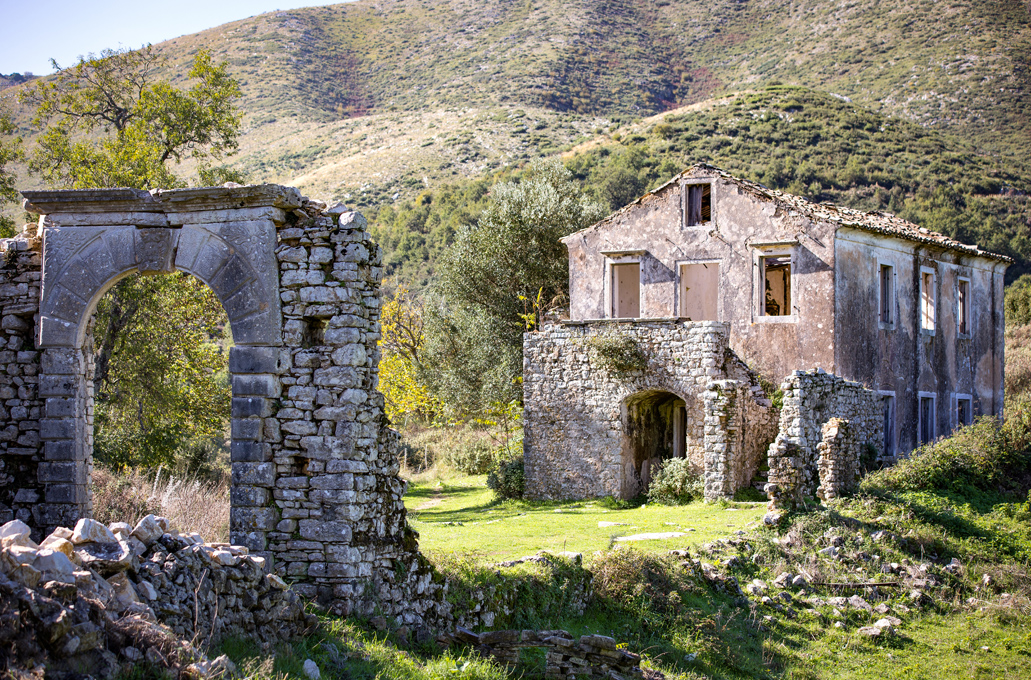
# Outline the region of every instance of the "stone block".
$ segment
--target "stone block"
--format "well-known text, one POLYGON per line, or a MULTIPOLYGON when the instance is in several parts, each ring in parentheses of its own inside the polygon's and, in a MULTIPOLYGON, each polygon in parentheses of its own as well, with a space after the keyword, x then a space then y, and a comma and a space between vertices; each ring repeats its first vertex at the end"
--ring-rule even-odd
POLYGON ((38 481, 42 483, 67 483, 79 485, 89 484, 89 479, 87 465, 83 462, 68 461, 70 462, 43 462, 38 465, 37 474, 38 481))
POLYGON ((256 418, 244 419, 235 418, 231 420, 231 436, 233 441, 239 440, 260 441, 262 430, 262 421, 256 418))
POLYGON ((47 419, 40 420, 40 437, 45 440, 50 440, 73 439, 76 433, 76 421, 73 419, 47 419))
POLYGON ((77 376, 82 374, 82 351, 72 348, 51 348, 43 352, 40 365, 43 373, 49 375, 55 375, 77 376))
POLYGON ((56 483, 47 485, 45 492, 45 501, 48 503, 55 503, 81 505, 87 503, 89 496, 89 489, 85 484, 56 483))
POLYGON ((232 375, 232 388, 234 397, 256 397, 279 398, 281 393, 279 381, 275 375, 232 375))
POLYGON ((43 375, 39 377, 38 390, 38 395, 40 398, 53 397, 74 397, 78 394, 79 380, 78 376, 60 375, 43 375))
POLYGON ((230 523, 231 531, 236 532, 273 531, 278 520, 277 512, 271 508, 243 507, 232 507, 230 513, 230 523))
POLYGON ((269 400, 263 397, 236 397, 232 398, 231 413, 232 418, 247 418, 252 417, 265 418, 271 416, 271 404, 269 400))
POLYGON ((263 487, 243 486, 234 486, 231 490, 230 495, 232 507, 262 507, 268 504, 269 498, 269 490, 263 487))
MULTIPOLYGON (((67 347, 73 347, 76 343, 76 336, 78 328, 77 322, 63 320, 49 314, 40 314, 38 348, 67 347)), ((20 322, 24 328, 13 328, 8 324, 9 319, 19 320, 19 318, 8 315, 2 318, 3 328, 9 330, 27 330, 31 327, 28 323, 20 322)))
POLYGON ((350 543, 352 539, 352 527, 349 523, 331 521, 327 522, 317 520, 305 519, 298 522, 300 535, 306 539, 327 542, 350 543))
POLYGON ((266 443, 258 441, 233 439, 230 445, 231 451, 231 461, 234 463, 263 463, 271 460, 272 456, 271 447, 266 443))
POLYGON ((61 397, 50 397, 45 400, 44 411, 46 418, 72 418, 76 416, 77 412, 78 400, 73 398, 61 397))
POLYGON ((229 360, 229 371, 233 374, 274 374, 278 372, 279 349, 275 347, 248 346, 244 347, 236 346, 230 349, 229 360))
POLYGON ((259 463, 251 462, 233 462, 231 476, 233 485, 249 485, 270 487, 274 485, 275 479, 275 465, 270 462, 259 463))
POLYGON ((267 312, 263 312, 241 319, 234 319, 231 324, 234 342, 237 346, 262 345, 280 345, 284 340, 280 325, 280 315, 277 307, 267 312))

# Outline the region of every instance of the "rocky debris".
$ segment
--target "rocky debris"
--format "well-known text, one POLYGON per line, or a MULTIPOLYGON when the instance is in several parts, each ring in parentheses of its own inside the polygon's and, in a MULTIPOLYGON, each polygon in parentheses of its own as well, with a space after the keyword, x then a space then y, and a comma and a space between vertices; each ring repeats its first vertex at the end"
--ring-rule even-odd
POLYGON ((205 543, 196 537, 179 535, 164 519, 148 515, 133 528, 121 522, 109 526, 82 518, 73 529, 59 528, 37 545, 31 540, 29 527, 17 519, 0 526, 0 665, 29 670, 46 663, 47 678, 79 678, 86 668, 93 677, 113 677, 124 664, 146 660, 164 667, 184 678, 221 677, 232 670, 228 659, 209 660, 193 645, 230 636, 245 636, 265 644, 295 637, 314 624, 314 616, 305 615, 301 601, 280 578, 266 572, 264 558, 249 555, 245 547, 205 543))
POLYGON ((478 634, 458 626, 454 638, 472 646, 483 656, 491 656, 506 665, 515 666, 519 658, 519 650, 532 647, 546 649, 545 678, 604 678, 608 680, 618 680, 629 677, 643 677, 639 655, 622 649, 613 638, 599 635, 585 635, 576 640, 565 630, 513 630, 491 631, 478 634))

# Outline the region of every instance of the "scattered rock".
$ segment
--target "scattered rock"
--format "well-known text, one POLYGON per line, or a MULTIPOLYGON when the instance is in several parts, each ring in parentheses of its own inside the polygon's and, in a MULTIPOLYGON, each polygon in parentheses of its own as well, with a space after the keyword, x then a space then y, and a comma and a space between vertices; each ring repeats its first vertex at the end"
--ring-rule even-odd
POLYGON ((303 664, 303 672, 309 680, 321 680, 321 674, 318 666, 312 659, 306 659, 303 664))
POLYGON ((73 544, 77 545, 89 543, 117 544, 118 540, 114 533, 103 524, 94 520, 85 518, 79 520, 74 529, 70 540, 73 544))

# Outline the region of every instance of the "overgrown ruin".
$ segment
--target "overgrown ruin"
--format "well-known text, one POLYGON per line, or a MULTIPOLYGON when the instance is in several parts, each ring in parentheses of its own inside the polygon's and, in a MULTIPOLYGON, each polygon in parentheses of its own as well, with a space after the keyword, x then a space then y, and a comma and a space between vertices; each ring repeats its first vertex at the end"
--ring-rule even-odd
POLYGON ((378 381, 380 250, 371 241, 361 214, 307 199, 288 186, 262 185, 146 192, 124 189, 25 192, 27 208, 41 217, 16 238, 2 241, 3 264, 0 268, 0 314, 6 372, 0 375, 0 523, 19 518, 30 526, 37 541, 55 526, 71 526, 91 512, 89 477, 92 465, 92 350, 88 323, 102 295, 127 274, 189 273, 211 287, 228 314, 235 344, 228 359, 232 382, 230 540, 266 559, 276 573, 291 579, 298 594, 330 604, 337 613, 392 616, 399 624, 432 625, 441 614, 440 589, 406 522, 396 451, 399 436, 387 427, 378 381))

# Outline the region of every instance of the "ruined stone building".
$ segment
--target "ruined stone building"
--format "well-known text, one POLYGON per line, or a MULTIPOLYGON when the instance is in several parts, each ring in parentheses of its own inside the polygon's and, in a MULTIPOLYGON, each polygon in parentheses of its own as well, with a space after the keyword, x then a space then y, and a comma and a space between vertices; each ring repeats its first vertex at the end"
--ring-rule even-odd
POLYGON ((93 449, 93 357, 89 323, 99 299, 118 281, 129 274, 189 273, 209 286, 226 310, 235 344, 228 357, 232 385, 230 539, 263 558, 302 595, 319 599, 341 613, 394 616, 402 624, 429 625, 445 613, 447 605, 406 521, 397 453, 398 435, 387 426, 378 380, 381 255, 359 213, 305 199, 293 188, 263 185, 146 192, 126 189, 26 192, 26 209, 41 215, 16 238, 0 240, 0 424, 0 524, 16 518, 28 523, 38 540, 56 525, 69 526, 91 513, 90 477, 93 449))
POLYGON ((527 485, 534 497, 631 496, 643 490, 658 460, 686 456, 705 477, 707 499, 730 495, 768 464, 772 483, 790 487, 791 493, 830 496, 854 483, 859 454, 891 460, 983 414, 1001 415, 1003 403, 1003 284, 1009 259, 956 241, 885 213, 872 213, 812 202, 734 177, 712 166, 696 165, 602 221, 563 239, 569 250, 570 306, 568 317, 526 335, 524 369, 527 485), (783 409, 772 407, 774 385, 782 385, 783 409))

